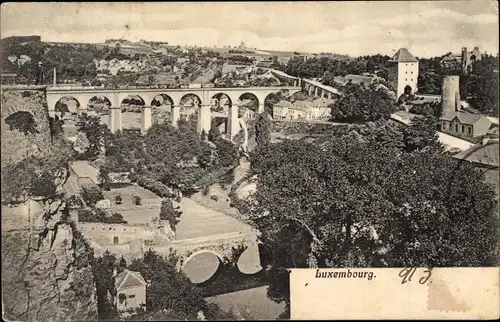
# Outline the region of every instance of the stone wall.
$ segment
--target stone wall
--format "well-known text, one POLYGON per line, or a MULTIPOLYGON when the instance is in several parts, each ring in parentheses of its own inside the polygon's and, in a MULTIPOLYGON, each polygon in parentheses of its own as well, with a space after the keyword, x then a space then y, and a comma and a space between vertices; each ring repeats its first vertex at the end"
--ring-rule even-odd
POLYGON ((45 87, 37 86, 24 87, 18 86, 2 86, 1 101, 1 159, 2 165, 10 161, 18 160, 29 155, 40 153, 45 150, 51 143, 50 127, 48 110, 45 93, 45 87), (13 114, 19 115, 22 114, 27 115, 31 115, 34 125, 29 132, 20 131, 17 126, 13 126, 13 114))
POLYGON ((49 321, 93 320, 97 318, 97 305, 96 292, 91 265, 92 251, 69 218, 65 203, 59 200, 50 201, 30 199, 21 205, 2 206, 2 287, 4 319, 21 321, 28 320, 49 321))

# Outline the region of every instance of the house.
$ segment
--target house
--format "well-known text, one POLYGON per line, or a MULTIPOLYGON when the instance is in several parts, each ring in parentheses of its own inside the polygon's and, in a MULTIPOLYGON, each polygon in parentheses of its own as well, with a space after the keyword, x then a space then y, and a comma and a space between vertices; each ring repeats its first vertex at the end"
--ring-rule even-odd
POLYGON ((125 269, 123 272, 115 276, 116 295, 117 293, 116 302, 116 307, 119 312, 124 312, 141 308, 145 308, 146 300, 146 288, 148 284, 139 272, 130 271, 125 269))
POLYGON ((274 105, 272 110, 273 112, 273 118, 278 120, 282 120, 285 119, 289 112, 289 109, 292 105, 292 103, 284 100, 280 101, 274 105))
POLYGON ((482 115, 478 114, 474 114, 457 111, 449 112, 440 117, 441 125, 441 131, 449 134, 466 138, 471 139, 479 137, 487 134, 490 129, 492 122, 486 117, 482 115))
POLYGON ((330 116, 330 108, 327 107, 333 100, 323 98, 319 98, 311 102, 312 101, 308 101, 298 100, 293 103, 283 100, 275 104, 273 108, 273 118, 279 120, 290 120, 303 119, 307 120, 328 119, 330 116))

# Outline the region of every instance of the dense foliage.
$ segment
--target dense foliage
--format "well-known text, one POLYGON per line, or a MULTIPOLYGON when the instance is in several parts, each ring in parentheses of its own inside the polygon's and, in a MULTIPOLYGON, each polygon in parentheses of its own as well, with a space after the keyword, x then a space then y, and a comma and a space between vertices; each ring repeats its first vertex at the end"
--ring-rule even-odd
POLYGON ((381 77, 386 78, 389 56, 375 55, 358 57, 354 59, 349 59, 346 57, 338 56, 324 56, 314 57, 304 60, 304 57, 293 57, 288 63, 285 70, 289 75, 308 78, 319 78, 323 77, 327 78, 326 75, 337 76, 344 76, 348 74, 354 74, 358 75, 365 72, 374 73, 381 77))
POLYGON ((46 153, 39 155, 33 155, 19 161, 13 162, 6 164, 2 164, 1 174, 2 188, 2 202, 11 202, 24 201, 26 197, 35 196, 50 198, 55 197, 58 192, 56 189, 58 184, 62 183, 67 177, 69 168, 69 164, 73 157, 73 153, 70 145, 62 140, 56 140, 51 147, 47 149, 46 153))
POLYGON ((343 88, 343 95, 331 105, 331 120, 340 122, 359 123, 381 119, 388 119, 392 113, 396 111, 394 99, 386 88, 380 85, 371 84, 367 89, 365 86, 348 83, 343 88))
POLYGON ((438 150, 439 151, 443 151, 441 143, 440 144, 437 132, 439 124, 439 120, 430 114, 425 116, 413 118, 411 125, 404 128, 403 132, 404 140, 405 151, 410 152, 417 150, 421 150, 427 147, 438 150))
POLYGON ((279 268, 318 266, 323 267, 436 267, 459 266, 496 266, 498 251, 498 218, 495 214, 494 191, 484 181, 483 174, 471 164, 462 162, 432 149, 424 149, 409 153, 400 148, 374 144, 369 140, 361 140, 350 136, 334 137, 321 144, 292 141, 268 145, 252 156, 251 170, 258 178, 255 200, 250 212, 250 218, 261 232, 265 243, 273 248, 274 266, 271 270, 271 283, 268 293, 272 298, 288 301, 288 285, 286 273, 279 268))
POLYGON ((255 140, 257 145, 261 146, 269 143, 271 139, 271 123, 269 115, 265 112, 263 113, 258 115, 255 124, 255 140))
POLYGON ((193 123, 185 122, 179 122, 178 129, 169 124, 154 124, 145 136, 135 133, 126 131, 109 136, 106 142, 106 161, 102 171, 115 172, 132 171, 131 179, 165 197, 172 197, 171 193, 159 184, 160 183, 169 187, 185 191, 196 185, 205 178, 221 168, 235 166, 238 160, 238 150, 234 144, 220 137, 215 140, 215 145, 200 138, 193 123))
POLYGON ((488 115, 498 116, 499 102, 499 77, 498 73, 499 67, 499 56, 483 55, 481 59, 473 63, 467 75, 462 73, 460 60, 449 54, 439 57, 435 57, 428 59, 423 58, 419 59, 419 69, 418 88, 420 93, 431 94, 441 94, 443 76, 448 75, 460 75, 460 95, 463 100, 468 100, 473 107, 488 115))
POLYGON ((104 210, 99 208, 89 208, 83 209, 78 211, 78 220, 81 222, 97 223, 120 224, 125 224, 128 222, 123 219, 123 217, 120 213, 116 212, 109 214, 104 210))

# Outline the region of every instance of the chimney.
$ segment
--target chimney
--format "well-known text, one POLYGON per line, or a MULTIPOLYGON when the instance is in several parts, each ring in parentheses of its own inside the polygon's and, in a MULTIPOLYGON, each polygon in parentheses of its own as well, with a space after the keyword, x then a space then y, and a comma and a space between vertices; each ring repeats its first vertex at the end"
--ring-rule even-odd
POLYGON ((56 79, 56 68, 54 65, 53 72, 53 87, 54 87, 58 86, 55 84, 57 84, 56 79))

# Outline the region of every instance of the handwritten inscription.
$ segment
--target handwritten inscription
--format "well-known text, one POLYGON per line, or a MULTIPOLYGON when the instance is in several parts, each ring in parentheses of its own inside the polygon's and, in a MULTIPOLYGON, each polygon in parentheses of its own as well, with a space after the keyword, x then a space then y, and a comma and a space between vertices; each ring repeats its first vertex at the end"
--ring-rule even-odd
MULTIPOLYGON (((400 271, 399 275, 402 279, 401 285, 412 281, 412 278, 414 274, 417 270, 418 269, 414 267, 412 268, 404 268, 404 269, 400 271)), ((424 276, 419 279, 418 282, 420 284, 424 284, 428 281, 431 276, 433 268, 428 268, 424 269, 424 276)))

